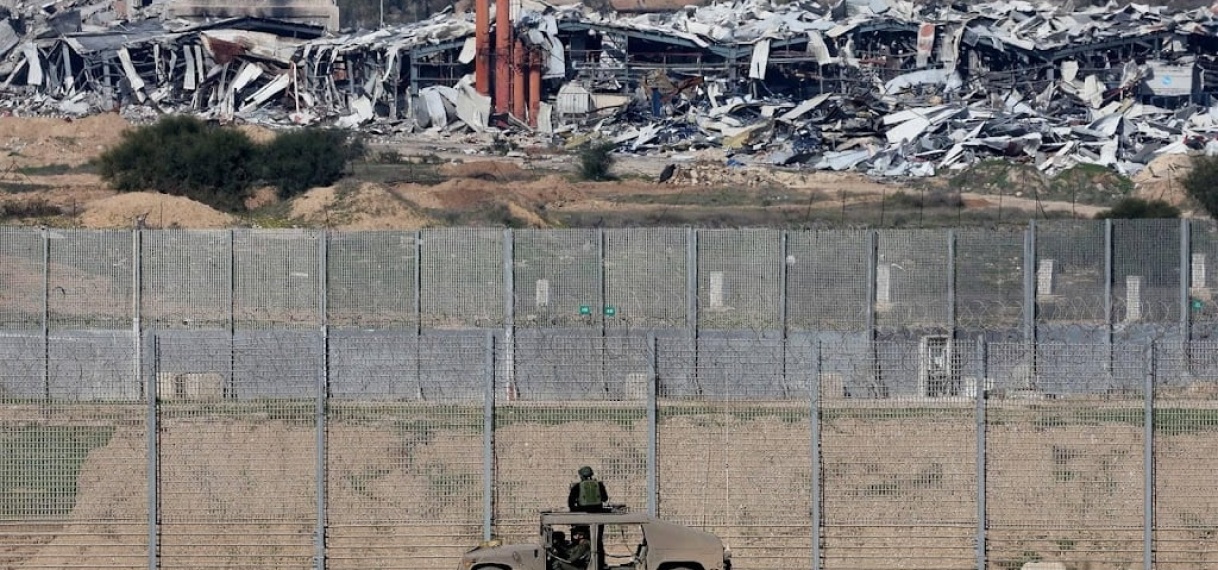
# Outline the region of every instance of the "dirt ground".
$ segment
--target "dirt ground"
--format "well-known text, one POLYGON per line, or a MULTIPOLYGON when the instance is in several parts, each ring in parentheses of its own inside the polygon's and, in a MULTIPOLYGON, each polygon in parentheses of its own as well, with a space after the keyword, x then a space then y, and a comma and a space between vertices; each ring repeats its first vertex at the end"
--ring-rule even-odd
MULTIPOLYGON (((976 431, 972 405, 945 408, 826 405, 821 426, 824 567, 837 569, 972 568, 976 512, 976 431)), ((1143 485, 1141 426, 1120 420, 1076 423, 1061 421, 1080 405, 1111 408, 1114 418, 1140 418, 1138 402, 1025 404, 995 402, 987 430, 987 486, 991 568, 1014 570, 1030 560, 1062 562, 1072 570, 1115 570, 1140 564, 1143 485)), ((343 407, 328 421, 328 567, 450 568, 462 551, 481 540, 483 445, 481 407, 421 408, 389 404, 371 408, 343 407)), ((161 554, 167 567, 309 568, 315 507, 316 433, 307 421, 232 416, 207 407, 179 403, 167 409, 161 422, 160 496, 161 554)), ((809 567, 813 467, 807 406, 752 404, 693 413, 678 403, 661 403, 657 440, 659 510, 664 518, 715 531, 731 545, 737 568, 761 570, 809 567)), ((609 487, 612 500, 639 508, 646 504, 647 421, 616 417, 620 411, 587 407, 557 417, 553 408, 503 410, 495 429, 496 534, 512 542, 535 537, 537 510, 561 507, 570 478, 579 464, 590 463, 609 487), (586 441, 597 442, 590 457, 586 441)), ((76 503, 61 528, 9 529, 10 547, 0 549, 2 567, 28 569, 67 566, 78 560, 109 560, 116 567, 138 567, 146 554, 145 434, 138 424, 119 428, 107 444, 90 452, 79 474, 76 503)), ((1158 435, 1156 521, 1160 529, 1159 568, 1206 568, 1217 562, 1207 463, 1218 451, 1218 441, 1199 417, 1192 429, 1158 435)))
MULTIPOLYGON (((71 119, 0 117, 0 144, 5 155, 0 167, 0 207, 7 210, 2 223, 114 229, 134 227, 141 219, 146 228, 325 227, 343 230, 396 230, 458 225, 526 227, 555 227, 688 225, 698 227, 768 226, 785 228, 926 225, 1018 221, 1032 216, 1091 217, 1105 209, 1096 205, 1035 199, 1016 190, 996 196, 992 189, 950 189, 947 175, 928 180, 875 180, 861 174, 728 165, 723 152, 714 149, 667 156, 618 156, 613 171, 617 178, 608 182, 579 181, 575 175, 577 154, 562 149, 530 147, 495 155, 491 140, 473 135, 451 139, 371 140, 372 156, 393 156, 402 163, 376 161, 356 166, 353 177, 281 203, 266 188, 246 203, 253 211, 235 216, 185 198, 143 192, 120 195, 108 188, 88 162, 119 140, 129 124, 117 114, 71 119), (667 167, 673 172, 665 183, 658 182, 667 167)), ((1183 205, 1178 179, 1188 166, 1185 157, 1164 157, 1136 179, 1136 196, 1164 198, 1183 205)), ((261 127, 243 124, 240 128, 256 140, 265 141, 275 134, 261 127)))

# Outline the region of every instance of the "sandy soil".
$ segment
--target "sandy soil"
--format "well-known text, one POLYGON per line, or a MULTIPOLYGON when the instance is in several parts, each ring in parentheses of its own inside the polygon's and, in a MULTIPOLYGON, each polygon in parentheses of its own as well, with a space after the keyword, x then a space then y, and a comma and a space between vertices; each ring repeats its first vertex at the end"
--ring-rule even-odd
MULTIPOLYGON (((744 224, 821 209, 870 208, 899 190, 913 195, 921 191, 892 180, 877 181, 856 173, 782 170, 763 167, 726 167, 722 151, 706 150, 678 155, 622 156, 613 169, 621 178, 612 182, 575 182, 572 177, 576 156, 554 149, 529 147, 502 157, 471 154, 471 149, 484 150, 488 142, 475 136, 445 140, 398 141, 373 146, 374 151, 389 150, 405 157, 424 157, 442 162, 433 169, 444 180, 437 184, 345 181, 333 187, 315 189, 282 205, 286 218, 275 224, 352 230, 411 229, 449 225, 511 225, 540 228, 599 223, 612 217, 617 224, 664 222, 664 214, 687 213, 730 220, 739 212, 753 213, 737 219, 744 224), (677 173, 666 183, 657 183, 660 173, 673 164, 677 173), (728 201, 714 194, 736 194, 728 201)), ((0 206, 40 202, 60 209, 63 215, 50 218, 11 219, 7 222, 93 228, 130 228, 141 215, 147 228, 212 228, 262 224, 262 213, 245 220, 186 199, 139 193, 119 196, 82 165, 119 140, 128 124, 119 115, 107 114, 69 121, 60 119, 0 117, 0 150, 7 151, 7 164, 0 162, 0 206)), ((1092 217, 1104 208, 966 191, 961 196, 968 211, 1073 212, 1076 217, 1092 217)), ((1187 157, 1170 156, 1159 159, 1135 179, 1138 196, 1163 198, 1175 204, 1185 203, 1177 181, 1188 168, 1187 157)), ((261 189, 247 202, 250 207, 276 207, 272 189, 261 189)), ((258 126, 240 124, 239 128, 258 141, 269 140, 275 132, 258 126)), ((942 186, 942 180, 930 182, 930 187, 942 186)))

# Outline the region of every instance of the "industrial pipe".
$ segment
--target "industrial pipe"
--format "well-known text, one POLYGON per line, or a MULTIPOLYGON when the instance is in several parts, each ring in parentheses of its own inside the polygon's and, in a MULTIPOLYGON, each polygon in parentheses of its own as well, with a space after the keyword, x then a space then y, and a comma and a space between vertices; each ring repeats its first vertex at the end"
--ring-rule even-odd
POLYGON ((528 85, 528 124, 533 127, 537 127, 540 107, 542 88, 541 90, 542 76, 542 51, 535 49, 529 52, 528 85))
POLYGON ((522 41, 515 41, 513 47, 512 86, 512 103, 511 107, 512 113, 517 119, 524 121, 526 117, 527 100, 526 95, 526 74, 525 70, 527 54, 522 41))
POLYGON ((492 45, 490 35, 490 0, 475 0, 475 30, 476 44, 475 67, 475 87, 478 93, 485 95, 490 95, 490 81, 492 45))
POLYGON ((511 48, 513 41, 513 35, 510 14, 510 3, 505 0, 497 0, 495 4, 496 13, 495 18, 495 39, 496 47, 495 51, 494 98, 494 107, 497 114, 507 113, 510 108, 511 86, 511 74, 509 69, 511 60, 511 48))

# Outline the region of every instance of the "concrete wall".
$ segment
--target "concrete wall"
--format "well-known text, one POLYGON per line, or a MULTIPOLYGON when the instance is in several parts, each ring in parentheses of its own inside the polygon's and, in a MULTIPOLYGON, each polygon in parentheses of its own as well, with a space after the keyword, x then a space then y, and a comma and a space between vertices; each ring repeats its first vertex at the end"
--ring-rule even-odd
POLYGON ((327 30, 336 30, 339 26, 339 9, 333 0, 174 0, 167 10, 168 16, 189 19, 242 17, 246 16, 272 18, 305 23, 313 23, 325 26, 327 30))

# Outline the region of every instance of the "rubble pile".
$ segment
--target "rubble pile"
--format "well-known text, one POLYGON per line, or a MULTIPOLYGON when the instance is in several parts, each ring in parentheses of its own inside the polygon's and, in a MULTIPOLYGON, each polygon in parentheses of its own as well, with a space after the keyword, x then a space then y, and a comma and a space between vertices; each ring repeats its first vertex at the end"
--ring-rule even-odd
POLYGON ((513 18, 518 43, 541 63, 542 103, 522 116, 494 112, 491 96, 472 79, 477 52, 474 14, 444 12, 422 22, 376 30, 331 34, 321 25, 253 17, 186 23, 157 3, 120 15, 110 2, 78 0, 18 7, 0 14, 0 106, 15 114, 80 115, 118 110, 138 119, 174 112, 275 125, 323 123, 388 133, 512 132, 554 143, 604 138, 624 152, 680 154, 719 148, 729 164, 797 165, 824 170, 857 170, 883 176, 926 176, 993 158, 1024 162, 1050 174, 1081 163, 1102 165, 1133 176, 1158 156, 1195 150, 1218 152, 1218 107, 1212 103, 1218 88, 1218 22, 1210 8, 1179 12, 1136 4, 1075 8, 1016 1, 979 4, 915 3, 904 0, 843 0, 829 7, 809 0, 772 4, 767 0, 746 0, 629 16, 525 0, 513 18))

